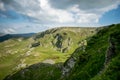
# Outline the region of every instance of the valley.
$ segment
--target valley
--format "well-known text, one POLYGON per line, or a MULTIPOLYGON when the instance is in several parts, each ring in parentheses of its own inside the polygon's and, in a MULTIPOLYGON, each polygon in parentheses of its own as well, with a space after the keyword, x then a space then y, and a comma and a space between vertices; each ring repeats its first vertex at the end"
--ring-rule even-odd
MULTIPOLYGON (((83 44, 87 45, 87 43, 85 39, 95 34, 96 32, 96 28, 80 28, 68 27, 65 27, 61 28, 55 28, 42 32, 35 34, 33 34, 33 36, 27 38, 23 36, 16 37, 12 36, 11 38, 9 35, 9 39, 6 40, 0 43, 0 70, 1 70, 0 74, 0 78, 1 80, 6 76, 8 75, 16 72, 33 64, 41 62, 41 63, 52 64, 63 63, 69 58, 76 48, 81 46, 81 42, 82 40, 83 44)), ((6 39, 6 36, 2 36, 5 37, 6 39)), ((4 39, 3 37, 2 39, 4 39)))

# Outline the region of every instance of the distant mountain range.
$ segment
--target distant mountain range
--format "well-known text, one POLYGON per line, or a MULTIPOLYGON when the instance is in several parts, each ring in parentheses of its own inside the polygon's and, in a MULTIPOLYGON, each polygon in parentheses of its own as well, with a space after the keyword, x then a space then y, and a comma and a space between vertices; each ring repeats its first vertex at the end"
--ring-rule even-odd
POLYGON ((19 34, 8 34, 0 33, 0 42, 2 42, 9 39, 14 38, 20 38, 20 37, 24 38, 28 38, 34 35, 36 33, 31 33, 19 34))
POLYGON ((0 37, 6 35, 4 33, 0 33, 0 37))

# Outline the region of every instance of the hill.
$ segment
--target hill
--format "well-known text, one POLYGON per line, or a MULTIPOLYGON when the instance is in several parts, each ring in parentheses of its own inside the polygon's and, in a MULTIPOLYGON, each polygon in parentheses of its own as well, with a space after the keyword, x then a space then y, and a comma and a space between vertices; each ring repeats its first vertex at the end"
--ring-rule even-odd
MULTIPOLYGON (((20 70, 36 63, 41 62, 47 64, 59 64, 60 62, 60 65, 67 60, 77 47, 81 46, 80 43, 82 41, 86 43, 86 41, 85 39, 95 34, 96 32, 96 28, 81 28, 67 27, 64 27, 60 28, 55 28, 45 31, 35 34, 31 37, 25 38, 18 35, 14 35, 14 37, 10 37, 9 39, 5 39, 4 41, 0 42, 0 78, 1 80, 6 76, 10 74, 16 73, 16 72, 20 70)), ((52 67, 55 69, 56 71, 56 67, 52 67)), ((12 35, 7 35, 10 36, 12 35)), ((51 70, 52 66, 50 69, 51 70)), ((49 68, 49 65, 48 66, 49 68)))
POLYGON ((99 31, 93 36, 86 39, 87 40, 87 44, 83 44, 84 42, 82 41, 80 42, 81 46, 76 49, 73 53, 70 58, 68 58, 64 64, 59 63, 57 64, 52 65, 50 64, 43 64, 41 63, 35 64, 20 71, 14 74, 12 74, 5 78, 4 80, 40 80, 38 79, 45 80, 119 80, 120 78, 120 73, 119 69, 120 63, 120 41, 119 43, 120 37, 120 24, 115 24, 117 25, 110 25, 110 26, 99 29, 99 31))

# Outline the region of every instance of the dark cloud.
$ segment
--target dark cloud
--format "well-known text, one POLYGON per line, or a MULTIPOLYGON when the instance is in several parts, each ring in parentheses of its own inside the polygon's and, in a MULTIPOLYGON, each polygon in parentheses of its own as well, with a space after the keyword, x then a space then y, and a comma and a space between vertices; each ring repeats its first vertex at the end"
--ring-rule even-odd
POLYGON ((7 10, 12 9, 20 10, 21 6, 14 0, 1 0, 1 4, 2 2, 4 4, 4 8, 7 10))
POLYGON ((84 10, 97 9, 103 8, 117 3, 120 2, 119 0, 103 0, 105 1, 99 0, 49 0, 49 2, 51 5, 52 6, 55 8, 61 9, 65 9, 75 6, 76 4, 79 8, 80 9, 84 10))

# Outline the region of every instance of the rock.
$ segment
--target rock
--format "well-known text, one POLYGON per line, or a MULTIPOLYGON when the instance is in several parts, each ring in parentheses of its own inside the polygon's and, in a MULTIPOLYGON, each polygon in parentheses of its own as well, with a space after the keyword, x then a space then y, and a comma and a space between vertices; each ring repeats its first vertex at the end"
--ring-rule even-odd
POLYGON ((17 65, 13 70, 19 70, 20 68, 24 68, 28 65, 24 63, 21 63, 17 65))
POLYGON ((21 38, 19 38, 18 41, 20 42, 24 39, 21 38))
POLYGON ((110 45, 107 51, 105 63, 106 65, 115 53, 115 43, 116 42, 112 41, 112 37, 110 37, 109 41, 110 45))
POLYGON ((31 55, 31 51, 27 51, 25 55, 26 56, 27 56, 31 55))
POLYGON ((39 41, 32 43, 30 46, 30 48, 39 46, 40 44, 40 42, 39 41))
POLYGON ((62 48, 62 53, 64 53, 68 52, 68 47, 67 47, 63 49, 62 48))
POLYGON ((46 59, 48 60, 44 60, 43 63, 54 64, 55 64, 55 61, 51 59, 46 59))
POLYGON ((55 37, 56 39, 57 40, 55 44, 57 48, 62 48, 62 41, 63 39, 62 35, 58 34, 57 33, 55 37))
POLYGON ((68 59, 65 63, 62 70, 62 77, 69 74, 69 72, 74 66, 76 62, 76 60, 72 57, 68 59))
POLYGON ((68 46, 70 46, 71 42, 71 38, 69 36, 68 41, 68 46))

